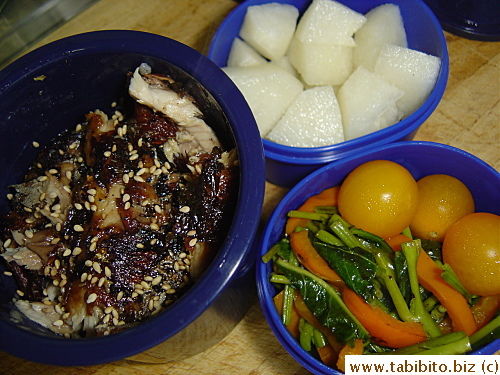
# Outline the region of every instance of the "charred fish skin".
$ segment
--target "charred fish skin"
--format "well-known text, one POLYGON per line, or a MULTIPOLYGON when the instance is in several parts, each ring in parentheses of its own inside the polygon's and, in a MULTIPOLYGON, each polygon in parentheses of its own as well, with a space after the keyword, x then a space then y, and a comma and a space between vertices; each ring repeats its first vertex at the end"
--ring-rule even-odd
POLYGON ((149 73, 141 75, 138 68, 132 75, 129 88, 135 102, 132 115, 126 119, 119 111, 110 116, 98 110, 88 113, 83 123, 59 135, 39 156, 25 176, 25 181, 12 187, 11 211, 0 218, 2 244, 0 258, 6 261, 18 283, 21 296, 16 303, 17 307, 33 320, 67 337, 82 337, 106 335, 133 326, 156 314, 175 301, 201 276, 222 243, 230 223, 238 189, 239 175, 236 149, 224 150, 213 131, 203 120, 203 115, 190 96, 184 93, 170 77, 149 73))

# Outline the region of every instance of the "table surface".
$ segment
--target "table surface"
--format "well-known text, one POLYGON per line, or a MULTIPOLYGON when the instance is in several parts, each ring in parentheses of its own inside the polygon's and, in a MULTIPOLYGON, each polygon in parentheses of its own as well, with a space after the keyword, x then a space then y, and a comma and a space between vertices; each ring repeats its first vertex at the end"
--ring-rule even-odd
MULTIPOLYGON (((500 171, 499 117, 500 79, 499 69, 500 61, 500 43, 472 41, 446 33, 450 59, 450 76, 444 97, 435 111, 416 133, 415 140, 435 141, 460 148, 484 160, 500 171)), ((224 375, 309 374, 285 351, 271 331, 256 300, 245 317, 227 337, 211 348, 190 358, 180 361, 161 364, 145 364, 124 360, 108 364, 67 368, 31 363, 0 351, 0 374, 11 375, 58 375, 62 374, 83 375, 117 374, 136 375, 182 374, 199 375, 226 374, 224 375)), ((203 53, 207 52, 213 35, 222 21, 239 3, 229 0, 151 0, 140 2, 139 8, 137 0, 100 0, 82 13, 39 41, 37 46, 71 35, 83 32, 108 29, 127 29, 151 32, 172 38, 190 46, 203 53)), ((267 183, 262 219, 263 223, 287 190, 267 183)))

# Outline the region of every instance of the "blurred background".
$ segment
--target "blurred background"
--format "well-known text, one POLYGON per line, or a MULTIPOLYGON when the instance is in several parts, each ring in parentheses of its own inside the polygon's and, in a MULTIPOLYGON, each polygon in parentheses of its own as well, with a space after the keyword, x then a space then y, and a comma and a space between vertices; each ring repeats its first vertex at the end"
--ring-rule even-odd
POLYGON ((86 8, 99 0, 0 0, 0 69, 30 47, 36 41, 62 24, 77 15, 86 8))

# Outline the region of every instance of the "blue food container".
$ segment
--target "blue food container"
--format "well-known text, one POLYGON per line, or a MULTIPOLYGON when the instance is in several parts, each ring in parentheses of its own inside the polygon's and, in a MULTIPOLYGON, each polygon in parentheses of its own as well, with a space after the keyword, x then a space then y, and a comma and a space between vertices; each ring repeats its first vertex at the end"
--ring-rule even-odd
POLYGON ((44 46, 26 55, 0 71, 0 128, 3 135, 0 141, 0 211, 5 214, 8 210, 6 194, 8 185, 19 183, 38 152, 31 144, 36 140, 42 147, 63 130, 76 126, 89 111, 99 109, 112 114, 120 105, 120 99, 127 95, 126 73, 143 63, 149 64, 155 73, 171 74, 197 101, 221 141, 237 149, 240 163, 240 185, 234 214, 227 236, 215 258, 202 277, 177 301, 167 309, 134 328, 104 337, 79 339, 67 339, 57 335, 29 320, 16 311, 12 301, 17 289, 13 278, 5 275, 6 265, 0 261, 0 349, 27 360, 56 365, 89 365, 127 358, 148 362, 162 362, 181 359, 203 351, 220 340, 232 330, 245 314, 255 295, 254 272, 250 271, 255 264, 253 241, 259 223, 264 193, 264 155, 260 136, 249 107, 239 91, 229 79, 212 61, 191 48, 173 40, 149 33, 115 30, 82 34, 63 39, 44 46), (118 102, 118 107, 112 109, 112 102, 118 102))
MULTIPOLYGON (((421 0, 396 0, 390 2, 399 6, 404 23, 408 42, 408 47, 425 53, 440 57, 442 64, 435 87, 428 98, 420 108, 411 115, 396 124, 370 134, 334 145, 312 148, 300 148, 281 145, 263 138, 264 149, 266 158, 266 177, 269 182, 286 187, 292 186, 314 170, 330 162, 341 159, 378 146, 402 140, 411 140, 420 126, 433 112, 442 98, 447 83, 449 71, 449 60, 446 42, 441 26, 432 12, 421 0)), ((301 15, 307 8, 312 0, 246 0, 235 9, 222 23, 213 39, 207 56, 221 67, 225 67, 233 40, 237 37, 248 7, 272 2, 285 3, 297 6, 301 15)), ((388 2, 383 0, 339 0, 339 2, 363 14, 374 8, 388 2)))
MULTIPOLYGON (((349 173, 358 166, 368 161, 380 159, 391 160, 407 168, 416 180, 431 174, 448 174, 461 180, 470 190, 474 199, 477 212, 488 212, 500 214, 500 173, 478 158, 462 150, 446 145, 429 142, 405 141, 374 148, 329 164, 317 170, 299 182, 295 187, 291 189, 278 205, 270 217, 263 231, 260 253, 262 257, 283 235, 288 212, 297 208, 309 197, 319 193, 327 188, 339 185, 349 173)), ((260 302, 269 325, 280 342, 290 354, 294 358, 307 369, 316 374, 338 375, 340 372, 328 367, 304 350, 282 323, 272 299, 277 292, 275 288, 270 282, 271 264, 257 260, 257 283, 260 302)), ((500 349, 500 338, 487 345, 469 354, 493 354, 500 349)))

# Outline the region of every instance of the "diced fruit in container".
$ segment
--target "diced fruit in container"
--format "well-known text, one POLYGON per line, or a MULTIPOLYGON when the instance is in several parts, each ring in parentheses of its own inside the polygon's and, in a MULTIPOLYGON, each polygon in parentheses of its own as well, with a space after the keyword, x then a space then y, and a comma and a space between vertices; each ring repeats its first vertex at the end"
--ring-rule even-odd
POLYGON ((381 48, 386 44, 390 44, 403 47, 407 47, 407 39, 402 17, 398 5, 387 3, 374 8, 364 15, 368 20, 355 34, 354 39, 357 45, 354 51, 354 63, 355 67, 362 65, 372 71, 374 70, 376 61, 381 48))
POLYGON ((235 38, 229 53, 227 64, 227 66, 235 67, 242 66, 250 66, 262 64, 268 61, 262 56, 252 47, 242 40, 238 38, 235 38))
POLYGON ((385 45, 381 50, 375 66, 375 72, 387 81, 405 92, 404 96, 398 100, 397 105, 406 118, 422 105, 428 97, 435 85, 439 72, 441 64, 441 58, 418 51, 393 45, 385 45))
POLYGON ((303 85, 299 80, 282 68, 267 62, 266 64, 246 67, 225 67, 223 69, 243 94, 256 120, 261 136, 263 136, 269 132, 282 116, 290 105, 300 93, 303 89, 303 85))
POLYGON ((392 124, 400 120, 401 114, 395 107, 395 103, 403 96, 404 92, 361 65, 353 72, 340 89, 338 95, 338 99, 341 110, 344 127, 344 136, 347 141, 375 131, 392 124))
POLYGON ((281 58, 286 52, 295 30, 299 13, 297 8, 289 4, 271 3, 248 7, 240 32, 240 37, 259 52, 263 56, 268 59, 273 60, 281 58))
POLYGON ((355 46, 353 35, 366 21, 366 18, 361 14, 338 2, 331 0, 313 0, 299 21, 295 34, 296 37, 303 42, 334 45, 355 46))
POLYGON ((342 119, 339 105, 332 86, 317 86, 303 91, 291 105, 284 115, 277 124, 268 134, 266 138, 274 142, 295 147, 319 147, 338 143, 344 141, 342 119))
POLYGON ((297 70, 304 82, 310 86, 333 85, 341 85, 353 71, 353 47, 338 45, 329 45, 304 42, 294 36, 290 45, 288 52, 288 56, 291 63, 297 70))
POLYGON ((290 62, 289 57, 286 55, 284 56, 278 60, 270 61, 270 63, 280 67, 287 71, 289 73, 296 77, 299 77, 297 71, 290 62))

